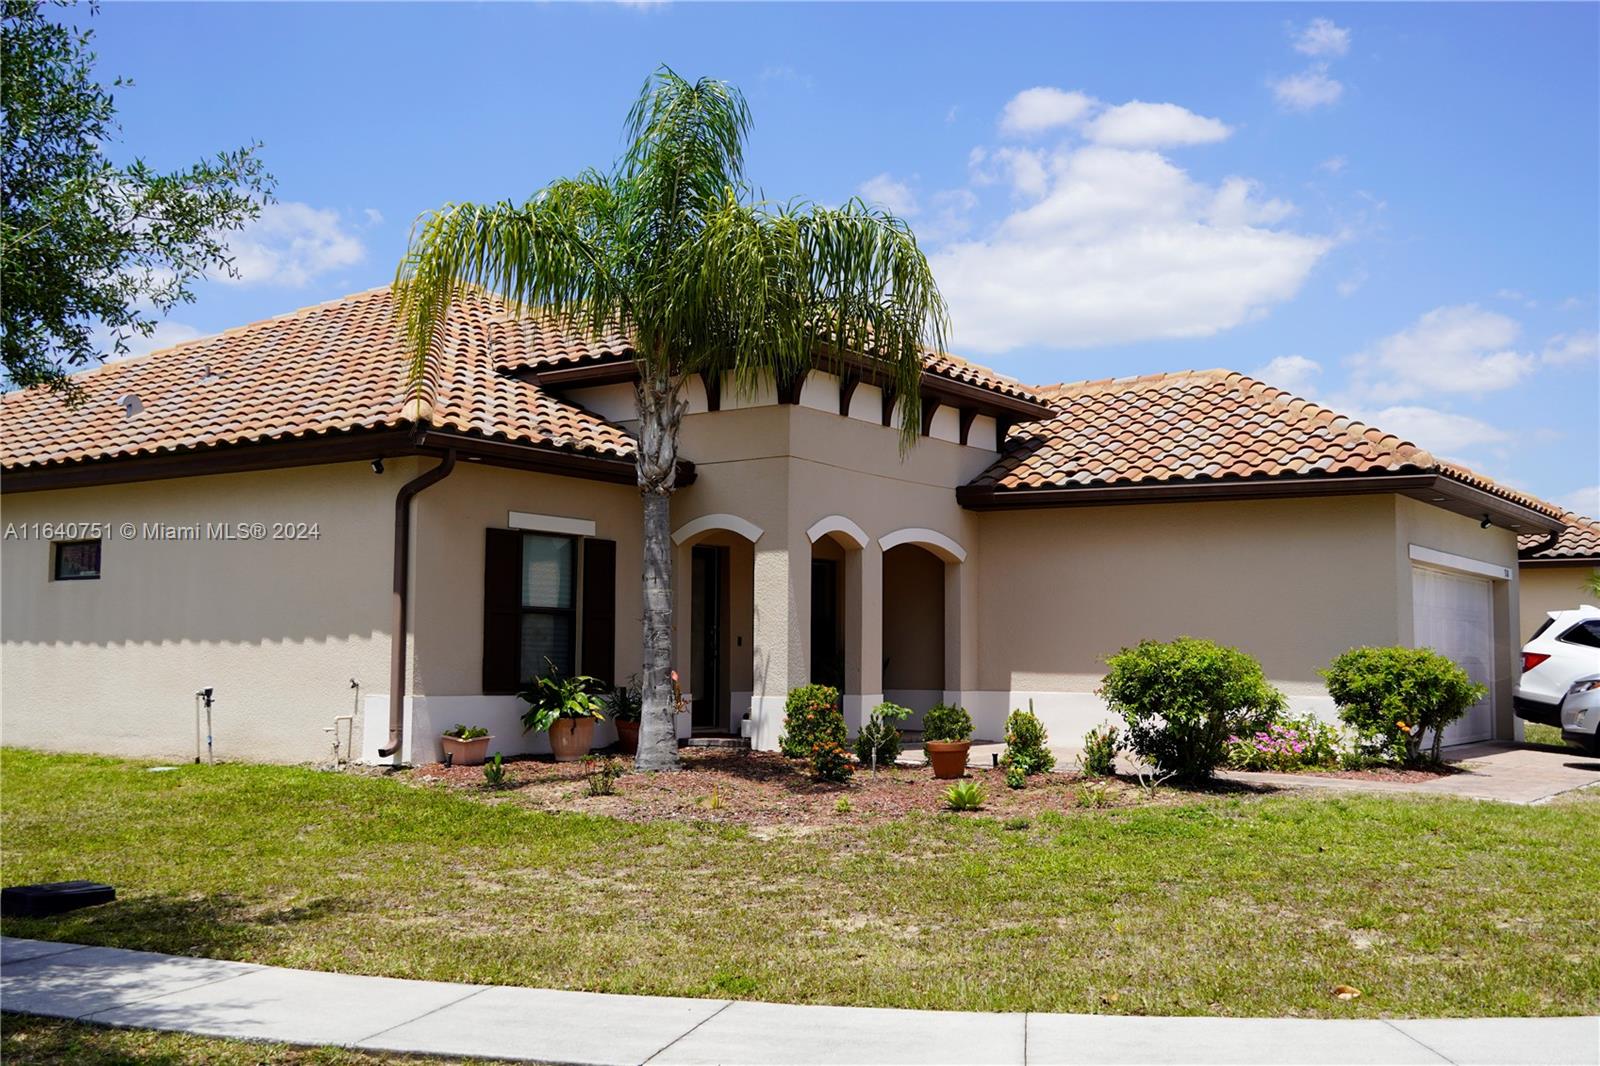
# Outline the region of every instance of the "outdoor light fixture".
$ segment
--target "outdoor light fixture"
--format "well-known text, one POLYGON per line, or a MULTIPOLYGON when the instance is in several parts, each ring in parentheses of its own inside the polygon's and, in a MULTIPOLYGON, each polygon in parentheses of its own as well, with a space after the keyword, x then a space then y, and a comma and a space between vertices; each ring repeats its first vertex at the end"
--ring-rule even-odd
POLYGON ((370 464, 374 473, 381 475, 384 471, 384 466, 382 458, 375 458, 370 464))
POLYGON ((1486 514, 1483 518, 1480 524, 1480 528, 1485 529, 1489 528, 1491 521, 1490 517, 1486 514))

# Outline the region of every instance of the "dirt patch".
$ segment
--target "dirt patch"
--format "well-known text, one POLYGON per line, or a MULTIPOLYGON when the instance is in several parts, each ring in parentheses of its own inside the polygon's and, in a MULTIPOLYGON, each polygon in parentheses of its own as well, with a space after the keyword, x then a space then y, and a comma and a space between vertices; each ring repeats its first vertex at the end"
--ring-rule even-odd
POLYGON ((1300 776, 1324 777, 1402 783, 1422 783, 1465 772, 1462 768, 1451 764, 1409 769, 1395 767, 1377 767, 1362 769, 1311 770, 1294 771, 1300 776))
MULTIPOLYGON (((687 749, 682 752, 683 769, 673 773, 635 773, 630 768, 615 781, 615 795, 588 795, 589 778, 598 772, 595 762, 558 764, 546 758, 528 756, 506 761, 507 787, 496 792, 485 789, 481 768, 423 765, 396 775, 418 786, 446 787, 544 810, 590 813, 638 822, 665 820, 712 822, 798 832, 944 809, 943 796, 952 782, 936 780, 927 767, 899 767, 857 772, 844 784, 812 780, 804 763, 774 753, 687 749)), ((1117 779, 1094 779, 1075 774, 1050 773, 1031 776, 1025 789, 1009 789, 1001 769, 974 769, 967 776, 981 784, 987 796, 981 815, 1001 818, 1030 817, 1048 810, 1061 811, 1078 807, 1078 792, 1090 785, 1096 807, 1116 807, 1175 801, 1185 794, 1165 788, 1153 799, 1135 784, 1117 779)))

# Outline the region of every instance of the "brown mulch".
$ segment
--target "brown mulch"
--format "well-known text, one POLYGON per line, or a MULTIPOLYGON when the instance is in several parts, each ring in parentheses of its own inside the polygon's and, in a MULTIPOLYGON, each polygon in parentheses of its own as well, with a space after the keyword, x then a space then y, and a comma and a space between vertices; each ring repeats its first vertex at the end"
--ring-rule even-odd
POLYGON ((1433 766, 1409 769, 1397 767, 1377 767, 1354 770, 1308 770, 1298 771, 1300 775, 1332 777, 1356 780, 1366 780, 1403 783, 1421 783, 1464 772, 1462 768, 1453 764, 1446 763, 1433 766))
MULTIPOLYGON (((671 773, 636 773, 628 760, 618 760, 627 771, 615 781, 616 795, 588 796, 587 779, 597 770, 595 761, 558 764, 545 757, 522 757, 504 762, 509 785, 501 790, 487 790, 481 767, 419 766, 399 776, 417 785, 446 787, 544 810, 588 813, 639 822, 663 820, 708 821, 755 827, 781 826, 806 830, 945 809, 943 795, 953 782, 936 780, 929 768, 899 766, 872 771, 859 769, 843 784, 813 781, 804 762, 765 752, 687 749, 681 751, 683 770, 671 773)), ((1078 806, 1078 793, 1087 788, 1098 806, 1133 806, 1153 802, 1136 784, 1115 778, 1098 779, 1063 773, 1035 774, 1021 790, 1010 789, 999 769, 969 769, 967 779, 981 783, 987 796, 980 815, 1001 818, 1034 816, 1048 809, 1063 812, 1078 806)), ((1164 788, 1156 802, 1169 802, 1183 794, 1164 788)))

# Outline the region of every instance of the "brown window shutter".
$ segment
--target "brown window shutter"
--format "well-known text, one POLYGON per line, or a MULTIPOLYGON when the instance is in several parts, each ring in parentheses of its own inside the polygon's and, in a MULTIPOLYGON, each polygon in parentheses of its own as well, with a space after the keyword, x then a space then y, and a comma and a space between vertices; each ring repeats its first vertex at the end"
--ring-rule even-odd
POLYGON ((519 530, 486 529, 485 547, 482 688, 484 693, 514 693, 521 687, 520 671, 522 535, 519 530))
POLYGON ((616 541, 586 537, 583 543, 583 597, 580 671, 584 674, 595 677, 608 685, 615 684, 616 578, 616 541))

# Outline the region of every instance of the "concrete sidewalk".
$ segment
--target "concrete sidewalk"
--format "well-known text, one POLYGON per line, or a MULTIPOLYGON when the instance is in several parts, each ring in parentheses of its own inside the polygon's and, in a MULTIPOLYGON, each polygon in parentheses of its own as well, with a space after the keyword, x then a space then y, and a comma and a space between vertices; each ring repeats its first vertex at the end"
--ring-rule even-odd
POLYGON ((580 1064, 813 1063, 1339 1063, 1586 1064, 1600 1062, 1600 1018, 1381 1020, 1246 1019, 1044 1014, 994 1014, 789 1005, 719 1000, 631 996, 438 983, 325 973, 0 937, 0 1008, 109 1025, 170 1030, 238 1039, 447 1056, 473 1056, 580 1064))

